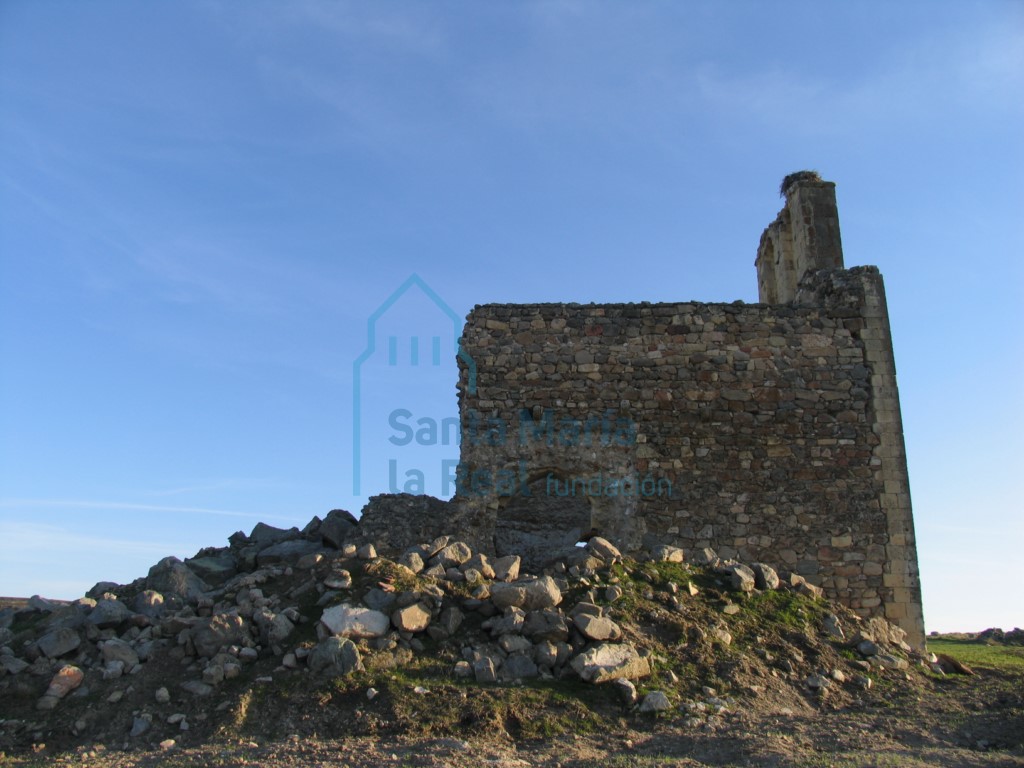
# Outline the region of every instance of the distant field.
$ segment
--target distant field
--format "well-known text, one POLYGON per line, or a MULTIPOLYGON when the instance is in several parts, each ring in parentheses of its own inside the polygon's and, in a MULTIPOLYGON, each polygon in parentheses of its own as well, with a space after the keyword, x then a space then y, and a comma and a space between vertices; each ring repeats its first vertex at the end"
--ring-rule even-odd
POLYGON ((22 598, 0 597, 0 609, 11 607, 12 608, 19 609, 25 607, 27 603, 27 598, 22 598))
POLYGON ((928 650, 934 653, 944 653, 971 667, 986 668, 1020 673, 1024 671, 1024 646, 990 644, 971 638, 943 638, 928 638, 928 650))

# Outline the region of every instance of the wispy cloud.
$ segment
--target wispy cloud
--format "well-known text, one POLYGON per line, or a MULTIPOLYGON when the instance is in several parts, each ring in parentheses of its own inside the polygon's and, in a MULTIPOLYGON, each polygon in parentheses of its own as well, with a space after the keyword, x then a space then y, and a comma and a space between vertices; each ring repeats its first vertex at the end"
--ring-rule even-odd
POLYGON ((857 77, 847 77, 841 83, 824 71, 811 73, 797 62, 791 67, 783 65, 760 71, 729 72, 719 61, 708 61, 694 71, 693 80, 702 99, 715 109, 742 114, 757 121, 804 133, 827 131, 862 132, 866 123, 889 127, 895 122, 932 123, 942 114, 956 113, 965 108, 1020 112, 1024 99, 1024 28, 990 25, 967 31, 960 29, 921 37, 908 45, 892 49, 876 60, 859 63, 857 77), (1015 92, 1020 98, 1006 98, 1015 92))
POLYGON ((128 502, 118 502, 64 499, 0 499, 0 508, 19 509, 41 508, 46 509, 69 509, 121 511, 208 515, 245 518, 264 520, 291 520, 288 517, 262 513, 188 506, 157 505, 128 502))
POLYGON ((274 487, 281 487, 286 484, 278 480, 262 478, 226 478, 214 480, 202 481, 186 485, 168 488, 152 489, 139 492, 149 496, 172 496, 190 493, 226 490, 233 490, 274 487))
POLYGON ((98 536, 58 526, 22 521, 0 520, 0 539, 3 543, 5 566, 15 562, 36 563, 43 559, 53 560, 54 555, 69 553, 77 556, 85 550, 94 556, 104 554, 120 556, 137 555, 160 558, 167 553, 168 545, 166 541, 143 541, 111 536, 98 536))

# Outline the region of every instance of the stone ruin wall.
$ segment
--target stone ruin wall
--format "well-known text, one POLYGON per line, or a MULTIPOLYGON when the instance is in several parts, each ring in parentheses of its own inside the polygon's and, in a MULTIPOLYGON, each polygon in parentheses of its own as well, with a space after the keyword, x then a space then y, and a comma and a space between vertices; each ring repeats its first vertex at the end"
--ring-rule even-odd
POLYGON ((882 278, 874 266, 843 270, 833 184, 811 180, 788 190, 786 206, 762 238, 757 264, 762 303, 521 304, 476 306, 467 318, 460 362, 461 464, 456 518, 497 551, 530 552, 537 563, 595 530, 636 553, 657 542, 692 550, 712 546, 722 558, 765 562, 800 574, 864 616, 882 615, 906 629, 913 644, 924 645, 924 632, 903 437, 882 278))

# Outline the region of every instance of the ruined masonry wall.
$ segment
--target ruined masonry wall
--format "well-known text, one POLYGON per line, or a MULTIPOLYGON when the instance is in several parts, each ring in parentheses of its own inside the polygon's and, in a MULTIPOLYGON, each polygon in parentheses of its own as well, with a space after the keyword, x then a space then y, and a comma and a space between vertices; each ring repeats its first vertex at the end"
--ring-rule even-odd
POLYGON ((600 493, 587 497, 593 527, 636 551, 656 541, 688 548, 714 547, 722 557, 767 562, 799 573, 863 615, 884 615, 906 628, 913 643, 924 643, 903 442, 881 277, 871 267, 807 274, 794 304, 542 304, 477 306, 467 320, 462 345, 476 365, 476 392, 468 392, 468 367, 460 360, 461 474, 508 472, 521 479, 514 492, 460 487, 461 518, 486 540, 499 529, 506 510, 529 507, 530 495, 551 484, 546 478, 654 478, 661 493, 629 495, 600 493), (520 437, 544 433, 549 425, 597 423, 633 424, 636 440, 562 443, 520 437), (480 426, 489 422, 507 428, 504 440, 482 440, 480 426))

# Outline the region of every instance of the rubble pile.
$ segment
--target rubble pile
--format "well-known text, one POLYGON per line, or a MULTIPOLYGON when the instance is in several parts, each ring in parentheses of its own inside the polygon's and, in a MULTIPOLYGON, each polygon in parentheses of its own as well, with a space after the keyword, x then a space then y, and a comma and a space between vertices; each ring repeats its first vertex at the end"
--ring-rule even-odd
POLYGON ((537 573, 525 573, 519 556, 492 557, 451 536, 441 536, 383 558, 349 512, 334 510, 300 530, 258 524, 249 534, 234 533, 227 547, 205 549, 185 561, 168 556, 130 585, 100 582, 82 598, 66 604, 33 597, 24 608, 0 610, 0 745, 16 749, 44 740, 171 747, 234 717, 247 691, 307 678, 309 688, 383 667, 429 658, 455 683, 474 686, 516 685, 524 681, 573 681, 614 688, 621 705, 638 713, 673 712, 695 727, 744 706, 743 698, 785 688, 794 702, 818 702, 868 689, 877 675, 904 675, 916 657, 900 629, 878 618, 867 620, 821 599, 821 590, 797 574, 779 573, 769 564, 723 561, 710 549, 687 553, 671 545, 655 545, 643 562, 624 557, 614 544, 596 535, 537 573), (727 695, 684 670, 703 669, 730 688, 727 695))

